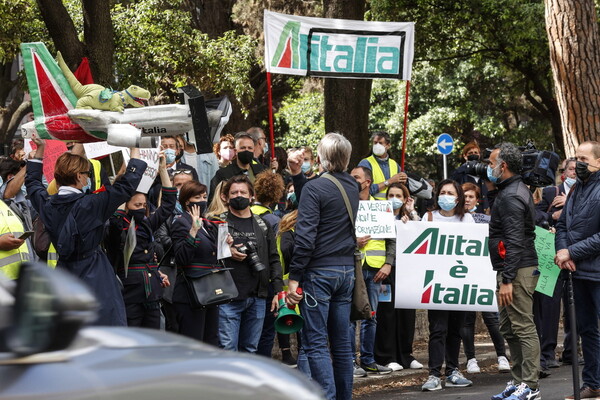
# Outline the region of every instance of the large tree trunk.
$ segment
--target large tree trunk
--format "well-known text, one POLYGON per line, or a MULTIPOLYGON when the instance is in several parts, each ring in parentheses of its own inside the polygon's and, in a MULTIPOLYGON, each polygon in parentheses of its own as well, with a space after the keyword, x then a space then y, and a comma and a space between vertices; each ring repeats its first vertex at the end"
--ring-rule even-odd
POLYGON ((87 0, 83 0, 82 5, 84 20, 84 34, 86 45, 86 52, 89 57, 90 62, 90 66, 95 83, 107 86, 112 86, 115 80, 114 77, 113 58, 114 52, 114 37, 113 26, 110 11, 110 6, 111 2, 107 1, 87 0))
MULTIPOLYGON (((362 79, 338 79, 326 78, 324 88, 324 100, 325 128, 327 132, 338 132, 344 135, 352 144, 353 149, 350 167, 357 165, 361 158, 367 151, 369 147, 368 121, 372 80, 362 79)), ((332 18, 364 20, 365 0, 323 0, 324 18, 332 18)))
POLYGON ((186 0, 185 3, 192 17, 192 21, 193 27, 207 34, 213 39, 221 35, 226 31, 233 30, 236 28, 231 18, 233 6, 236 0, 186 0))
POLYGON ((84 46, 78 38, 78 34, 71 18, 62 1, 63 0, 36 0, 45 24, 57 50, 61 52, 68 66, 73 70, 79 65, 84 54, 84 46))
POLYGON ((554 78, 555 91, 561 118, 566 156, 573 156, 578 145, 582 142, 588 140, 597 140, 600 127, 600 39, 594 0, 545 0, 546 12, 546 25, 549 41, 551 61, 554 78))

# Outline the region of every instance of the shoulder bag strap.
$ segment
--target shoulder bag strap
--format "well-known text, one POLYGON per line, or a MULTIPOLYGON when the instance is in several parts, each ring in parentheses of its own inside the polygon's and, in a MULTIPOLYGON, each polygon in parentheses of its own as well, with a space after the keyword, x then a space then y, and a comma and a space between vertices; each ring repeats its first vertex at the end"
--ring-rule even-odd
POLYGON ((348 214, 350 218, 353 229, 352 233, 355 238, 355 224, 354 215, 350 203, 349 199, 345 190, 337 178, 328 173, 324 173, 321 177, 329 180, 333 182, 340 191, 347 209, 348 214))

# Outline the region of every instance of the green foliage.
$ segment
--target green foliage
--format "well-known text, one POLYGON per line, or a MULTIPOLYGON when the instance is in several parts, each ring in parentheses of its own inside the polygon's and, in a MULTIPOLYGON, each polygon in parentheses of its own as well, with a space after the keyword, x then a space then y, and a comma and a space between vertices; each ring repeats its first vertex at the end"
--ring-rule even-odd
POLYGON ((20 51, 19 47, 21 42, 40 41, 47 35, 44 24, 39 17, 37 8, 32 0, 0 0, 0 15, 2 15, 2 23, 0 23, 0 64, 10 63, 20 51))
POLYGON ((289 96, 282 104, 279 110, 275 115, 275 127, 276 131, 280 136, 276 144, 284 148, 306 146, 312 147, 315 150, 319 141, 325 133, 324 114, 324 100, 322 92, 314 91, 312 92, 289 96))
POLYGON ((116 51, 115 58, 119 81, 124 85, 135 83, 152 91, 158 91, 173 96, 176 87, 188 84, 195 84, 201 90, 210 93, 230 93, 244 104, 250 101, 254 93, 248 79, 250 68, 255 64, 254 51, 257 42, 245 35, 239 35, 231 31, 216 39, 211 39, 206 35, 192 28, 189 12, 182 11, 183 0, 142 0, 127 5, 116 4, 113 9, 116 51))

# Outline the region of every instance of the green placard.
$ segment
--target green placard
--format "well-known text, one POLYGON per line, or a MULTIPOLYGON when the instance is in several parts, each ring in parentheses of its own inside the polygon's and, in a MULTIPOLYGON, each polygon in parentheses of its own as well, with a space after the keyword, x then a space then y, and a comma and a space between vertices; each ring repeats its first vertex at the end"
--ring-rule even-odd
POLYGON ((560 268, 554 263, 555 249, 555 235, 547 230, 536 226, 536 236, 535 245, 538 257, 540 276, 535 290, 552 298, 560 270, 560 268))

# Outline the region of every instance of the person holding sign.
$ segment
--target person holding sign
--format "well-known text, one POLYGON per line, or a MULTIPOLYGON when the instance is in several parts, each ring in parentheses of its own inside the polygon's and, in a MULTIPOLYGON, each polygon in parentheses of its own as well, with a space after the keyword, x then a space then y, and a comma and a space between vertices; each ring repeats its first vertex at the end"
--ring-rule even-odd
MULTIPOLYGON (((379 302, 377 309, 377 327, 375 339, 375 360, 379 363, 395 370, 400 370, 405 368, 418 369, 424 368, 422 364, 412 356, 416 317, 416 309, 398 309, 394 308, 395 296, 395 268, 392 268, 392 272, 382 283, 387 283, 392 289, 390 302, 379 302)), ((395 218, 404 222, 421 220, 414 208, 414 199, 410 196, 408 188, 400 183, 392 183, 387 190, 387 199, 392 202, 395 218)))
MULTIPOLYGON (((459 356, 461 341, 460 331, 465 322, 465 311, 428 310, 429 330, 429 341, 428 345, 430 376, 422 387, 422 391, 432 391, 442 389, 441 382, 441 369, 444 359, 446 364, 445 375, 445 387, 464 387, 471 386, 472 382, 464 377, 459 369, 459 356)), ((465 201, 463 189, 455 180, 445 179, 436 186, 436 206, 434 211, 426 213, 423 220, 428 221, 462 223, 474 223, 472 216, 465 212, 465 201)))
POLYGON ((538 260, 535 244, 535 209, 531 193, 519 174, 522 166, 522 154, 518 147, 510 143, 504 143, 490 153, 487 175, 489 180, 497 186, 498 192, 492 206, 489 234, 489 252, 492 265, 497 274, 498 291, 497 295, 500 314, 500 330, 508 344, 513 363, 511 371, 513 379, 500 394, 491 397, 495 400, 507 398, 511 400, 535 400, 541 396, 538 386, 540 367, 540 344, 533 317, 533 295, 538 279, 539 272, 537 270, 538 260))
MULTIPOLYGON (((354 361, 354 376, 365 376, 369 373, 376 374, 388 374, 392 372, 392 368, 375 363, 374 354, 375 339, 377 324, 376 312, 378 305, 379 293, 382 281, 388 277, 391 272, 395 257, 395 239, 377 240, 367 236, 357 237, 358 246, 363 256, 363 275, 365 282, 371 310, 375 313, 371 319, 361 321, 360 345, 360 367, 356 360, 355 341, 351 341, 354 361)), ((360 187, 359 200, 374 200, 369 191, 372 181, 371 171, 363 166, 352 169, 351 174, 360 187)), ((353 321, 350 324, 350 335, 354 337, 357 323, 353 321)))
POLYGON ((173 215, 177 196, 177 190, 171 184, 163 151, 159 157, 159 172, 162 188, 161 205, 150 215, 147 200, 147 195, 143 193, 136 193, 128 199, 123 209, 117 210, 109 220, 105 233, 104 243, 108 257, 116 271, 124 287, 123 292, 128 326, 142 327, 160 329, 160 301, 164 288, 170 285, 168 277, 158 270, 158 244, 155 240, 155 233, 162 224, 173 215), (127 239, 130 234, 135 236, 135 248, 128 248, 127 239), (129 260, 123 256, 128 250, 131 254, 129 260), (135 228, 135 233, 129 231, 135 228))
POLYGON ((55 163, 54 177, 59 185, 58 194, 50 196, 42 182, 42 162, 45 146, 45 141, 35 137, 34 141, 37 145, 35 158, 28 161, 27 172, 25 183, 33 206, 39 214, 56 247, 59 258, 56 268, 62 268, 83 280, 94 293, 100 304, 96 325, 126 326, 125 308, 119 284, 115 275, 114 270, 107 257, 100 247, 104 225, 117 208, 134 194, 146 168, 146 163, 139 159, 139 149, 131 148, 131 157, 124 175, 114 185, 106 187, 106 191, 92 195, 85 194, 82 190, 88 183, 90 176, 90 162, 83 157, 69 153, 62 154, 55 163))

